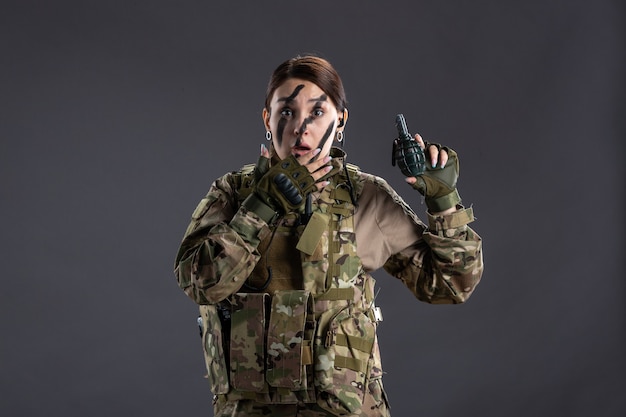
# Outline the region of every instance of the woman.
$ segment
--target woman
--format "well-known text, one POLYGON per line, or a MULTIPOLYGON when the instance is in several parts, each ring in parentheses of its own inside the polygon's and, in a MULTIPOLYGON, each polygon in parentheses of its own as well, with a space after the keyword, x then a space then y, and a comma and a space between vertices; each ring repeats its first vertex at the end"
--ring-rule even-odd
POLYGON ((342 142, 348 117, 345 94, 338 74, 326 60, 311 55, 288 60, 276 68, 269 82, 263 116, 269 148, 262 145, 259 162, 217 179, 193 214, 177 256, 175 272, 179 286, 200 306, 204 351, 216 416, 389 416, 389 408, 382 384, 382 371, 375 331, 381 312, 374 304, 374 280, 369 273, 381 267, 402 281, 418 299, 431 303, 464 303, 479 281, 483 270, 480 237, 466 225, 473 220, 472 210, 462 207, 455 185, 459 169, 455 151, 414 138, 424 150, 429 163, 425 173, 405 180, 424 195, 429 212, 427 227, 383 179, 359 171, 356 166, 344 163, 344 153, 332 144, 342 142))

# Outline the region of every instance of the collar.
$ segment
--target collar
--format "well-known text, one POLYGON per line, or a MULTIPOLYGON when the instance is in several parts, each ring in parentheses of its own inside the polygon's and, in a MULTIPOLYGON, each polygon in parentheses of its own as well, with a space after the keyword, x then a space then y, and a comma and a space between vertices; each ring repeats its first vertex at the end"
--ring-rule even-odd
POLYGON ((330 178, 338 173, 343 169, 345 161, 347 155, 343 149, 335 147, 332 147, 330 151, 330 156, 332 157, 331 161, 332 168, 330 172, 326 174, 323 178, 324 179, 330 178))

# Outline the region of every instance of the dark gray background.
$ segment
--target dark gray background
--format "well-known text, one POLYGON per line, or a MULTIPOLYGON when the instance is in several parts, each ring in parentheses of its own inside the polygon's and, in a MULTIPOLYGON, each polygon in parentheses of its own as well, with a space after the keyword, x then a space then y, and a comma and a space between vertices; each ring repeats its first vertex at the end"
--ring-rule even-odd
POLYGON ((212 415, 196 322, 196 306, 177 288, 172 271, 175 253, 193 208, 216 177, 255 160, 264 136, 261 113, 267 79, 277 64, 298 53, 315 52, 331 60, 342 75, 348 95, 350 116, 346 131, 349 160, 389 180, 422 216, 425 208, 389 161, 395 114, 403 111, 412 131, 457 149, 461 162, 460 190, 466 204, 473 204, 478 220, 472 225, 483 236, 486 269, 480 287, 465 306, 433 306, 417 302, 400 283, 381 272, 376 274, 381 289, 378 301, 385 315, 380 331, 386 386, 395 416, 621 416, 625 410, 625 352, 623 179, 625 74, 624 7, 621 1, 283 1, 36 1, 2 1, 0 13, 0 156, 3 286, 0 296, 0 414, 10 416, 212 415))

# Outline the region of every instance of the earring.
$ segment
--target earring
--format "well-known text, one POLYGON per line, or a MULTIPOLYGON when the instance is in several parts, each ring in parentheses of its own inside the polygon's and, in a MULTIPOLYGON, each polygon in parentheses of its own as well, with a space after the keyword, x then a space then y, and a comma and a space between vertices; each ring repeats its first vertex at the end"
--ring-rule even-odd
POLYGON ((267 141, 271 141, 272 139, 272 135, 271 131, 267 130, 269 131, 266 131, 265 137, 267 141))
POLYGON ((336 138, 337 142, 342 142, 344 138, 344 134, 343 131, 337 131, 336 134, 336 138))

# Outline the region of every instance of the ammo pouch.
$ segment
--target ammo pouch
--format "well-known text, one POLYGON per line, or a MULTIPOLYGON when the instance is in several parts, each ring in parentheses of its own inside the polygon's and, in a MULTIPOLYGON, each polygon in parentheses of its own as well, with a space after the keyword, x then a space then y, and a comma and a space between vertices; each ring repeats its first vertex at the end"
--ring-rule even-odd
POLYGON ((211 389, 214 394, 225 394, 228 400, 250 399, 263 403, 281 403, 314 402, 312 341, 314 336, 315 324, 311 306, 312 298, 307 290, 276 291, 273 297, 263 293, 237 293, 230 297, 230 307, 224 307, 224 303, 217 307, 213 305, 201 306, 203 322, 203 346, 211 389), (213 334, 220 327, 220 338, 213 334), (223 311, 219 314, 210 314, 215 311, 223 311))
POLYGON ((369 379, 371 359, 375 340, 375 323, 365 313, 350 306, 330 309, 321 313, 316 323, 313 312, 313 298, 307 290, 291 290, 287 291, 276 291, 274 295, 259 293, 237 293, 230 298, 231 304, 229 311, 219 313, 220 309, 213 305, 201 306, 202 317, 204 322, 203 335, 204 350, 211 390, 215 394, 224 394, 228 400, 250 399, 262 403, 273 404, 282 403, 313 402, 335 415, 348 415, 357 412, 361 407, 369 379))
POLYGON ((268 393, 270 386, 283 393, 305 389, 307 376, 306 366, 312 364, 311 342, 314 328, 312 318, 307 330, 308 311, 311 311, 309 291, 277 291, 271 299, 268 294, 252 293, 237 293, 232 298, 232 307, 230 345, 230 379, 232 387, 237 391, 263 393, 268 393))

